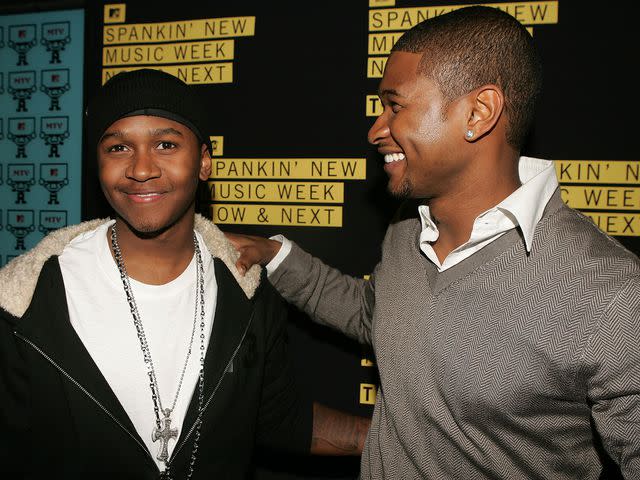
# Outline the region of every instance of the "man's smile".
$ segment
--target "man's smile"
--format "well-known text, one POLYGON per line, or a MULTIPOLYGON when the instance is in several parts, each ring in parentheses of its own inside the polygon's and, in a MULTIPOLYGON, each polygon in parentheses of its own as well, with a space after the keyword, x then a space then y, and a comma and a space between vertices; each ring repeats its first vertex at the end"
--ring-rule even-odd
POLYGON ((158 191, 151 191, 135 192, 127 191, 129 192, 124 192, 129 199, 130 200, 136 203, 150 203, 158 200, 162 198, 166 192, 158 191))
POLYGON ((384 155, 384 162, 387 164, 394 162, 405 160, 406 158, 404 153, 389 153, 384 155))

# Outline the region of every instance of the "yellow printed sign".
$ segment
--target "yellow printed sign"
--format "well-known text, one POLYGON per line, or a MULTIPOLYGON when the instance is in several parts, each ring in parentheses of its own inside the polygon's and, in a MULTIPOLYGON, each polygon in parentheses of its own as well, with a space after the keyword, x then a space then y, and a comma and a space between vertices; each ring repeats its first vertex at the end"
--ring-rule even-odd
POLYGON ((263 204, 265 205, 233 204, 212 204, 211 209, 213 221, 218 224, 270 225, 305 227, 342 227, 342 207, 336 206, 318 206, 306 205, 296 206, 263 204))
POLYGON ((576 209, 620 210, 640 210, 640 187, 608 187, 586 186, 572 186, 562 185, 561 190, 562 198, 567 205, 576 209))
POLYGON ((108 66, 158 64, 175 64, 210 61, 232 60, 234 56, 234 40, 221 40, 217 41, 189 42, 153 45, 138 45, 111 47, 103 47, 103 65, 108 66))
POLYGON ((370 8, 383 7, 390 7, 395 5, 395 0, 369 0, 369 6, 370 8))
POLYGON ((382 114, 384 109, 383 105, 378 95, 366 95, 366 117, 378 116, 382 114))
POLYGON ((398 39, 402 36, 402 32, 396 32, 392 33, 374 33, 368 35, 368 55, 385 55, 390 53, 391 49, 398 39))
POLYGON ((221 62, 219 63, 184 65, 178 65, 158 67, 155 66, 147 67, 103 68, 102 72, 102 82, 103 84, 110 78, 120 72, 135 70, 141 68, 154 68, 171 74, 188 84, 208 84, 229 83, 233 82, 233 62, 221 62))
POLYGON ((104 5, 103 23, 105 24, 124 23, 126 20, 126 4, 122 3, 118 4, 108 4, 104 5))
POLYGON ((602 230, 609 235, 624 236, 640 236, 640 214, 634 213, 627 214, 621 213, 589 212, 584 213, 602 230))
POLYGON ((239 17, 214 18, 156 23, 146 23, 122 25, 117 26, 105 25, 103 31, 103 45, 143 43, 170 42, 189 40, 201 40, 232 37, 255 36, 255 16, 249 16, 239 17))
POLYGON ((255 182, 247 181, 243 182, 209 181, 208 184, 211 200, 221 202, 279 202, 302 203, 342 203, 344 199, 344 184, 335 182, 319 182, 315 183, 301 182, 255 182))
POLYGON ((579 183, 602 184, 636 184, 640 183, 640 161, 636 160, 624 161, 590 160, 588 161, 582 160, 556 160, 555 165, 557 176, 560 183, 566 184, 579 183))
POLYGON ((304 179, 335 179, 362 180, 366 179, 366 158, 300 158, 280 159, 276 158, 266 159, 254 159, 225 158, 214 160, 211 180, 226 178, 264 178, 281 179, 285 178, 304 179))
MULTIPOLYGON (((398 31, 410 29, 422 21, 471 5, 456 5, 404 8, 396 8, 373 10, 369 10, 369 31, 398 31)), ((558 23, 558 1, 533 1, 531 2, 517 2, 484 4, 482 5, 498 8, 511 15, 523 24, 528 25, 553 24, 558 23)))
POLYGON ((377 391, 377 386, 373 384, 360 383, 360 391, 359 398, 360 404, 366 404, 371 405, 375 404, 376 397, 377 391))
POLYGON ((369 57, 367 61, 367 78, 382 78, 387 61, 387 57, 369 57))
POLYGON ((223 136, 210 136, 211 146, 212 144, 212 150, 211 155, 214 156, 222 156, 223 154, 224 138, 223 136))

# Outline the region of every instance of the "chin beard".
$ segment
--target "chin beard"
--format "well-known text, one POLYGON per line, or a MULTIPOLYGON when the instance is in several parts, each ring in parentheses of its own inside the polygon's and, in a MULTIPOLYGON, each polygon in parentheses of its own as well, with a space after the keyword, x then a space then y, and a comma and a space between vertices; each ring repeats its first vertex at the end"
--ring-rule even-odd
POLYGON ((408 179, 403 179, 401 183, 399 184, 397 188, 392 188, 389 184, 388 189, 389 193, 394 197, 400 199, 407 199, 412 197, 413 188, 411 184, 408 179))
MULTIPOLYGON (((165 225, 163 225, 147 218, 138 218, 136 226, 127 219, 116 211, 115 213, 118 219, 120 219, 126 225, 129 230, 139 238, 144 239, 152 239, 162 234, 173 227, 173 226, 181 221, 185 215, 189 215, 189 209, 194 206, 193 202, 183 213, 184 214, 178 216, 165 225)), ((190 215, 194 215, 196 213, 191 209, 190 215)))
POLYGON ((160 227, 152 223, 145 223, 144 219, 136 226, 132 225, 128 220, 123 217, 119 216, 120 220, 126 224, 128 229, 135 235, 139 238, 144 239, 151 239, 156 237, 160 235, 164 232, 168 230, 174 223, 160 227))

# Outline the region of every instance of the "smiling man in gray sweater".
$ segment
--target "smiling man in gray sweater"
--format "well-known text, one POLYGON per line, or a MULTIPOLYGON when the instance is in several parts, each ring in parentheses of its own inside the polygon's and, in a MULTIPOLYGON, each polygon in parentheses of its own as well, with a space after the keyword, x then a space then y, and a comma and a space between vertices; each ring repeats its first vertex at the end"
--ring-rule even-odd
POLYGON ((282 295, 316 320, 374 347, 381 380, 371 428, 362 458, 362 478, 389 479, 585 479, 614 478, 606 465, 616 464, 625 478, 640 479, 640 260, 562 202, 552 162, 520 156, 540 88, 540 67, 531 36, 514 18, 494 8, 471 7, 425 21, 401 36, 390 56, 378 91, 385 109, 369 131, 369 140, 383 154, 391 194, 418 200, 418 208, 403 210, 390 226, 382 247, 382 258, 368 282, 340 274, 290 242, 231 236, 242 255, 236 266, 242 271, 255 262, 267 263, 271 282, 282 295))

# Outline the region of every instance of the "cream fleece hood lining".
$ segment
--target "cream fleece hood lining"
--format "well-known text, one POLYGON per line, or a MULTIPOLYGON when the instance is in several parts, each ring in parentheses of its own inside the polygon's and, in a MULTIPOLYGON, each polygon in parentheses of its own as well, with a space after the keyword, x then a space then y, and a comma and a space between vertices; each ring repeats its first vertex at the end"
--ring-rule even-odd
MULTIPOLYGON (((97 219, 54 231, 48 235, 34 248, 13 260, 0 270, 0 307, 16 317, 22 317, 31 302, 40 272, 45 261, 52 256, 61 254, 66 245, 75 237, 98 227, 110 219, 97 219)), ((235 264, 239 254, 217 226, 212 222, 197 214, 195 220, 195 228, 202 237, 207 247, 213 256, 222 260, 232 273, 237 282, 248 298, 252 298, 260 282, 261 266, 255 265, 242 276, 237 271, 235 264)))

